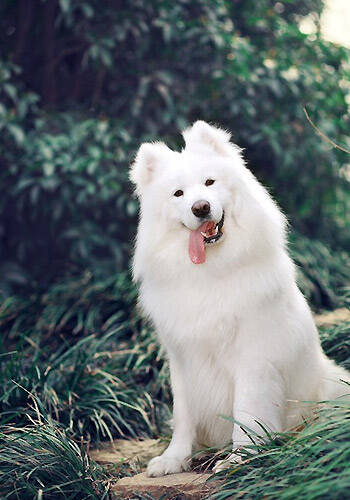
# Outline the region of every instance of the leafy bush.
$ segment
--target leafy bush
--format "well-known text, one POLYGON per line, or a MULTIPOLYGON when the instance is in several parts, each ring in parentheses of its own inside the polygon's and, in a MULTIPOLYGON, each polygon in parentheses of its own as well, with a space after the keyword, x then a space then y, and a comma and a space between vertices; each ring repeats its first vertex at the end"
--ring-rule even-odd
POLYGON ((132 199, 125 166, 129 159, 130 149, 130 137, 122 126, 106 120, 91 120, 75 121, 69 116, 64 115, 54 120, 36 119, 34 131, 28 132, 22 150, 22 157, 13 175, 9 176, 5 170, 0 176, 5 187, 1 201, 1 223, 4 240, 3 266, 7 271, 7 278, 15 283, 25 284, 34 277, 43 285, 69 268, 70 272, 98 261, 99 266, 108 259, 119 270, 125 265, 137 210, 136 200, 132 199), (47 129, 55 129, 55 133, 46 132, 47 129))
POLYGON ((347 101, 348 51, 323 40, 317 28, 323 2, 319 0, 288 2, 241 0, 237 2, 198 0, 165 4, 157 0, 145 3, 134 0, 125 5, 89 0, 70 0, 40 3, 40 15, 34 15, 39 7, 38 0, 23 3, 18 1, 1 3, 0 16, 4 21, 4 29, 0 35, 3 49, 0 70, 0 186, 0 240, 2 249, 1 276, 8 286, 26 286, 34 280, 45 286, 58 276, 109 261, 110 267, 125 268, 135 227, 137 206, 127 179, 128 164, 140 142, 161 137, 177 148, 182 143, 177 131, 198 118, 212 120, 231 129, 237 142, 244 147, 252 170, 270 187, 295 226, 302 234, 327 240, 335 246, 350 247, 348 182, 346 178, 346 154, 325 144, 306 120, 302 107, 306 104, 314 122, 333 139, 346 145, 349 113, 347 101), (315 21, 315 34, 305 36, 300 29, 300 22, 306 15, 315 21), (23 66, 22 74, 13 62, 23 66), (13 26, 19 37, 13 38, 13 26))
MULTIPOLYGON (((0 149, 1 154, 0 159, 0 165, 2 168, 6 167, 6 161, 13 161, 14 163, 6 174, 10 177, 18 171, 16 164, 17 159, 16 154, 19 154, 26 138, 25 132, 32 122, 38 111, 37 103, 39 98, 35 93, 27 91, 21 79, 21 69, 15 65, 0 59, 0 130, 1 134, 0 149)), ((7 172, 2 172, 3 177, 7 172)), ((5 175, 4 180, 7 179, 5 175)))
MULTIPOLYGON (((103 128, 101 117, 117 117, 133 139, 132 143, 106 128, 107 149, 111 141, 117 143, 116 160, 125 172, 127 160, 139 142, 147 136, 154 139, 171 135, 172 142, 180 143, 174 132, 198 118, 215 121, 231 129, 237 142, 245 147, 253 171, 270 186, 297 228, 312 237, 332 238, 349 245, 350 235, 346 222, 349 211, 348 182, 340 169, 348 160, 345 154, 323 142, 306 120, 302 106, 307 105, 311 117, 324 133, 346 146, 349 121, 347 93, 349 50, 323 40, 319 30, 323 0, 274 1, 239 0, 235 2, 224 0, 186 0, 165 4, 159 0, 144 2, 133 0, 127 4, 81 0, 40 3, 40 16, 35 15, 39 5, 37 0, 28 2, 26 7, 19 1, 2 3, 0 17, 7 20, 1 37, 4 56, 23 66, 23 78, 42 98, 42 105, 49 110, 69 109, 73 120, 78 120, 74 110, 94 117, 95 123, 84 121, 74 129, 68 124, 67 137, 62 137, 62 126, 49 130, 61 138, 28 138, 34 148, 24 162, 30 176, 33 163, 38 164, 54 176, 74 175, 78 167, 84 171, 81 188, 91 190, 85 195, 90 199, 101 195, 104 208, 109 195, 86 178, 99 170, 108 192, 115 159, 101 151, 103 128), (307 35, 300 30, 300 23, 306 16, 314 23, 315 33, 307 35), (13 37, 12 26, 17 26, 18 38, 13 37)), ((45 211, 45 199, 39 196, 36 204, 45 211)), ((106 239, 115 235, 106 231, 106 239)), ((36 134, 44 134, 40 126, 36 134)), ((43 183, 54 183, 50 178, 43 183)))

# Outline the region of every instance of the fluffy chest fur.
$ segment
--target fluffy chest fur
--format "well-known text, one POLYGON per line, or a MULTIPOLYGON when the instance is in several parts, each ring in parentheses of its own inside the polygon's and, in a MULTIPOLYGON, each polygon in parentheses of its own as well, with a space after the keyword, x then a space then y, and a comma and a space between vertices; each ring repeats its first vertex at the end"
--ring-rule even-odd
POLYGON ((232 423, 225 416, 232 419, 235 382, 243 366, 244 371, 248 362, 265 356, 267 362, 282 372, 287 348, 289 357, 297 358, 297 353, 284 331, 278 331, 281 325, 280 319, 284 317, 286 324, 293 298, 287 284, 291 278, 289 261, 282 256, 274 261, 259 261, 245 269, 233 269, 225 273, 215 273, 209 262, 206 267, 198 268, 188 264, 159 268, 158 255, 148 256, 140 288, 140 304, 155 325, 161 342, 164 346, 170 361, 178 366, 186 383, 184 390, 186 399, 191 402, 192 417, 196 425, 196 441, 211 446, 224 445, 231 439, 232 423), (260 332, 261 320, 267 315, 277 317, 275 328, 264 332, 260 332))

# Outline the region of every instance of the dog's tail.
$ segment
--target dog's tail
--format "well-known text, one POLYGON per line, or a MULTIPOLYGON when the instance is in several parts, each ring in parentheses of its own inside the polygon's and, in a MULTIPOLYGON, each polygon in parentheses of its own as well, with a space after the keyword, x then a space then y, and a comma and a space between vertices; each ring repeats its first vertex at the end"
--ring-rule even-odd
POLYGON ((320 400, 325 401, 332 400, 332 401, 342 397, 350 398, 350 372, 343 368, 339 366, 332 360, 324 356, 323 363, 324 367, 322 371, 322 379, 320 389, 320 400))

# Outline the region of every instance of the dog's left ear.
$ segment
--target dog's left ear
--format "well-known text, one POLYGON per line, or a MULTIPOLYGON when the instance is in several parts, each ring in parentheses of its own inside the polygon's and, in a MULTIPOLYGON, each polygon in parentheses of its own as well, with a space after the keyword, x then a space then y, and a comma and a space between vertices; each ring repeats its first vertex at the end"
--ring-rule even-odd
POLYGON ((230 143, 231 134, 219 128, 210 125, 204 121, 197 121, 189 128, 182 133, 186 144, 186 149, 190 151, 195 150, 204 146, 212 150, 221 155, 226 156, 232 155, 232 149, 237 148, 234 144, 230 143))

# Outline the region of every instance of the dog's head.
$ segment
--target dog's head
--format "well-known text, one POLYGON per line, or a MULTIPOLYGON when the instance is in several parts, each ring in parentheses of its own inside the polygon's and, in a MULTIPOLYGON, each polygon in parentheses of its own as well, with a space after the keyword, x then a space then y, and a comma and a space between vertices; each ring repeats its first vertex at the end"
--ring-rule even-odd
POLYGON ((207 255, 222 255, 225 247, 231 242, 230 249, 226 249, 233 257, 254 247, 258 239, 260 247, 266 241, 283 234, 284 218, 266 191, 245 166, 240 149, 230 141, 230 134, 199 120, 183 133, 186 145, 181 153, 170 150, 164 143, 146 143, 141 145, 131 170, 131 180, 136 184, 136 191, 141 201, 141 219, 143 230, 154 232, 154 241, 159 238, 176 240, 180 243, 186 242, 190 258, 194 264, 204 263, 207 255))

